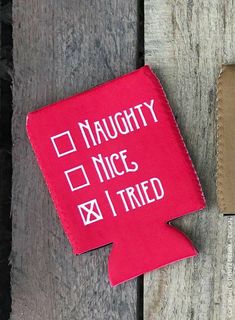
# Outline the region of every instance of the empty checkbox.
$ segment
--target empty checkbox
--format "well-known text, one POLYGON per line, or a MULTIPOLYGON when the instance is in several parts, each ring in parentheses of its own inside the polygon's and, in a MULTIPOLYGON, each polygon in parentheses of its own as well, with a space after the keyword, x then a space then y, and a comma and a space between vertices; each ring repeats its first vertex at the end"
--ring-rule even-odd
POLYGON ((54 148, 58 157, 61 157, 71 153, 77 151, 76 147, 69 131, 65 131, 65 132, 59 134, 52 137, 51 138, 54 148))
POLYGON ((78 190, 87 186, 91 184, 90 183, 89 180, 87 176, 83 165, 80 165, 64 172, 70 187, 71 191, 73 191, 78 190))

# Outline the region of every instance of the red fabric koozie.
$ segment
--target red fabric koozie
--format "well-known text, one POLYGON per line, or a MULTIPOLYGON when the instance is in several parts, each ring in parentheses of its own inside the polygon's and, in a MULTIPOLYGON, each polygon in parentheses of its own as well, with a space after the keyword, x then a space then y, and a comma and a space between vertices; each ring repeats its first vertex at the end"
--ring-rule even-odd
POLYGON ((194 256, 198 253, 188 238, 182 233, 167 222, 171 220, 197 210, 204 208, 205 202, 198 179, 164 92, 159 81, 147 65, 131 73, 82 93, 50 105, 29 114, 27 118, 27 132, 63 226, 76 255, 112 243, 112 248, 108 263, 109 278, 113 286, 144 273, 181 259, 194 256))

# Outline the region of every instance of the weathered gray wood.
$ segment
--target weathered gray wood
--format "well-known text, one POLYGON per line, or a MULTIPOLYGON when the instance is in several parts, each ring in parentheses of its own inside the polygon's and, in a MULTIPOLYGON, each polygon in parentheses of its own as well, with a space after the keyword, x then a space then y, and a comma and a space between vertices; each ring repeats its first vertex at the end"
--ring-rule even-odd
POLYGON ((190 236, 200 252, 198 257, 180 262, 149 274, 145 276, 144 287, 144 308, 145 320, 194 320, 222 320, 235 319, 235 270, 234 265, 235 223, 234 218, 222 217, 216 206, 215 185, 215 148, 216 136, 215 113, 216 81, 221 63, 235 63, 235 3, 231 0, 225 1, 217 0, 163 1, 145 0, 145 62, 152 65, 162 81, 196 167, 207 199, 208 209, 200 213, 195 213, 175 223, 190 236))
POLYGON ((25 133, 25 119, 28 112, 59 99, 91 87, 106 80, 116 77, 135 68, 137 52, 137 0, 123 1, 111 0, 55 0, 13 0, 14 78, 13 93, 14 97, 13 134, 13 180, 12 203, 13 233, 12 264, 12 320, 70 320, 125 319, 130 320, 136 318, 136 279, 115 288, 110 287, 107 277, 107 259, 109 248, 105 248, 78 256, 73 256, 67 240, 64 235, 48 192, 25 133))

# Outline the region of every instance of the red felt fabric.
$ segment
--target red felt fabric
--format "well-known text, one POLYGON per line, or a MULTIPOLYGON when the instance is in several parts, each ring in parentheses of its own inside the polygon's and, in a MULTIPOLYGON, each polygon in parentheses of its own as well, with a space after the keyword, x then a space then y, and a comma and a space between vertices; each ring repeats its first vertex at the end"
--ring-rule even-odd
POLYGON ((204 208, 205 202, 198 179, 160 82, 147 65, 133 72, 85 92, 50 105, 28 114, 27 121, 27 132, 64 229, 76 255, 112 242, 112 249, 109 257, 108 270, 111 284, 116 285, 144 273, 181 259, 188 258, 198 253, 189 239, 181 232, 168 224, 170 220, 204 208), (116 129, 110 132, 111 139, 105 130, 105 122, 111 129, 113 123, 116 129))

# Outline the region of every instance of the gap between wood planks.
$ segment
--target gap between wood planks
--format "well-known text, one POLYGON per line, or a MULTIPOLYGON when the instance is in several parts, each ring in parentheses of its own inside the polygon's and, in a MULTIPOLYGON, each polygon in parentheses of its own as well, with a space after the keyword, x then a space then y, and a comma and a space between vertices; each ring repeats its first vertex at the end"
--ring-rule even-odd
MULTIPOLYGON (((138 41, 137 46, 137 68, 138 68, 144 65, 145 61, 144 60, 144 0, 138 0, 137 7, 137 20, 138 18, 137 33, 138 38, 137 41, 138 41)), ((143 275, 137 278, 137 320, 143 320, 144 318, 144 277, 143 275)))
POLYGON ((12 105, 11 78, 10 73, 12 61, 12 32, 11 17, 12 5, 9 0, 1 0, 0 3, 0 79, 0 319, 5 320, 9 319, 11 308, 10 279, 10 270, 9 257, 11 250, 11 220, 10 215, 11 201, 12 161, 11 150, 12 146, 11 129, 12 105))

